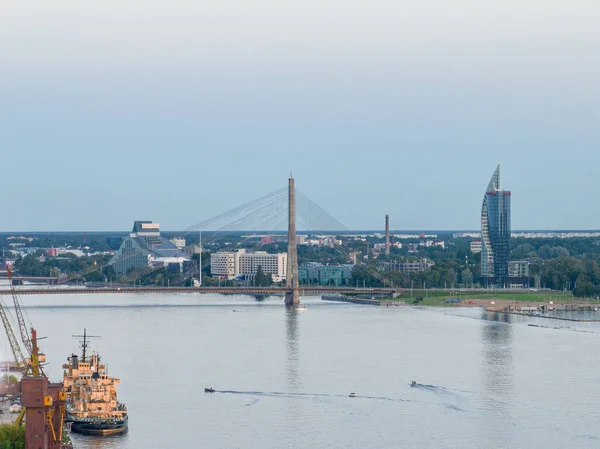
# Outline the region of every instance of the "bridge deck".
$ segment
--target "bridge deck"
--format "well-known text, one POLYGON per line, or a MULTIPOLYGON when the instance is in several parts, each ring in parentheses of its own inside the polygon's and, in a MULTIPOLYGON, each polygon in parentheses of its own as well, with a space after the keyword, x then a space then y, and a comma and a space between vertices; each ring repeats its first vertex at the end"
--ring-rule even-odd
MULTIPOLYGON (((57 287, 55 288, 46 288, 42 289, 38 288, 17 289, 17 294, 22 295, 55 294, 101 294, 114 293, 118 294, 127 293, 205 293, 228 294, 271 295, 283 295, 289 290, 284 287, 118 287, 96 288, 65 288, 57 287)), ((380 288, 375 289, 361 288, 306 287, 308 288, 300 288, 300 295, 305 296, 327 293, 374 295, 388 295, 403 291, 402 289, 380 288)), ((0 290, 0 295, 11 295, 9 290, 0 290)))

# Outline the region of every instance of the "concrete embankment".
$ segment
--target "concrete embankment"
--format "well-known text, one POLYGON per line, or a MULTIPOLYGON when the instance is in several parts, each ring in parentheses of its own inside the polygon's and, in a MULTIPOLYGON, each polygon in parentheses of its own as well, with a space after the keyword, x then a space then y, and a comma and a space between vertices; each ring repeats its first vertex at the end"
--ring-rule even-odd
POLYGON ((511 315, 515 315, 526 316, 532 318, 538 318, 556 320, 578 322, 600 322, 600 319, 593 319, 573 318, 561 316, 557 316, 549 315, 542 313, 538 313, 534 314, 525 312, 515 311, 502 310, 486 309, 487 311, 491 311, 511 315))
POLYGON ((541 304, 537 306, 532 306, 510 305, 506 307, 490 306, 486 307, 486 311, 499 313, 503 313, 509 315, 517 315, 535 318, 539 318, 555 320, 579 322, 600 322, 600 313, 597 318, 581 318, 557 315, 556 313, 583 312, 599 312, 598 306, 589 304, 571 303, 573 304, 553 305, 541 304))

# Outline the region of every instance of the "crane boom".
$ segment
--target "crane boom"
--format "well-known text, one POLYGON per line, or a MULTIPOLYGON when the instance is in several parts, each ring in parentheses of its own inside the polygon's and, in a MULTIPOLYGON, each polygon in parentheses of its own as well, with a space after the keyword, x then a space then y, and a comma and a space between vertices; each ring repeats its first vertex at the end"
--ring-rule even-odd
POLYGON ((21 335, 21 339, 27 350, 31 354, 33 350, 32 342, 25 322, 17 293, 12 282, 12 274, 11 270, 8 265, 6 268, 9 282, 10 289, 15 309, 15 313, 19 327, 19 330, 21 335))
MULTIPOLYGON (((0 298, 0 319, 1 319, 18 369, 24 378, 30 376, 37 377, 44 374, 40 365, 40 356, 39 349, 37 345, 37 334, 34 328, 31 329, 31 339, 26 328, 18 297, 12 283, 10 267, 7 267, 10 288, 13 299, 21 333, 22 340, 26 347, 30 358, 26 360, 8 318, 7 312, 2 300, 0 298)), ((26 410, 24 406, 15 421, 19 427, 22 425, 26 410)), ((63 415, 61 415, 60 424, 62 430, 63 415)))
POLYGON ((20 346, 16 338, 9 320, 4 306, 0 299, 0 317, 4 326, 6 333, 18 370, 24 375, 30 371, 30 367, 26 361, 20 346))

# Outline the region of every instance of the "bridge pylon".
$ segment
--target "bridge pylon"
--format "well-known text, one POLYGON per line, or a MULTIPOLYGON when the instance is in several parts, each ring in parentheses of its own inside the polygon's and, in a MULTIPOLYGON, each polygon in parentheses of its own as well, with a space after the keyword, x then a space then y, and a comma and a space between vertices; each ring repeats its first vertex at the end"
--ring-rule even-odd
POLYGON ((286 279, 286 287, 285 304, 289 306, 298 304, 300 303, 298 265, 296 241, 296 220, 295 191, 294 178, 289 177, 289 188, 288 199, 289 203, 288 212, 288 243, 287 256, 286 279))

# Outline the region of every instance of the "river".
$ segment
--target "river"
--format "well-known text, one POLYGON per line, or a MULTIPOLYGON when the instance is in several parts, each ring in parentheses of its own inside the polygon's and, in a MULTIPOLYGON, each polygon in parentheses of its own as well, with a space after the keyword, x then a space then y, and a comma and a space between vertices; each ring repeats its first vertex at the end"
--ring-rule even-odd
MULTIPOLYGON (((600 323, 577 323, 515 316, 510 323, 476 308, 443 308, 381 307, 323 302, 316 298, 303 298, 307 311, 287 312, 278 297, 259 302, 250 297, 209 295, 122 295, 21 296, 28 316, 44 340, 39 343, 49 362, 46 371, 54 381, 62 376, 61 365, 72 352, 78 352, 78 341, 71 336, 84 330, 102 337, 91 342, 107 362, 110 375, 120 378, 119 399, 128 405, 131 427, 126 435, 104 438, 73 435, 76 449, 302 448, 597 448, 600 444, 600 410, 597 393, 600 376, 600 323), (216 393, 203 393, 206 386, 215 387, 216 393), (420 385, 411 389, 412 379, 420 385)), ((2 345, 2 360, 7 358, 6 343, 2 345)))

